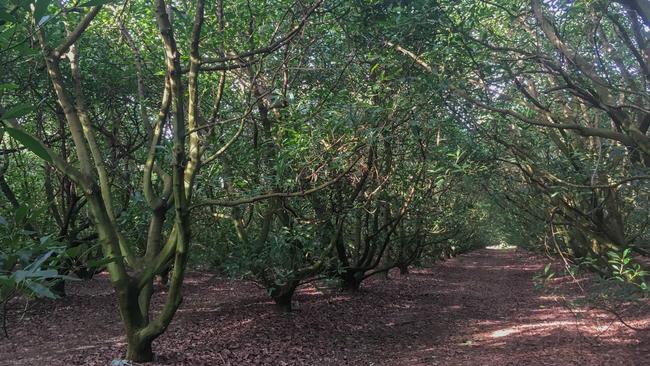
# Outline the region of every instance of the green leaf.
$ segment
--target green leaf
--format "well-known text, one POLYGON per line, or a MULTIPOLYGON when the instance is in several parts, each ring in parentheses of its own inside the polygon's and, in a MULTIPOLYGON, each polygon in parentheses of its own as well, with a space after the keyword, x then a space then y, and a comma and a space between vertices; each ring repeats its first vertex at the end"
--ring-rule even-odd
POLYGON ((13 270, 19 259, 19 257, 14 254, 9 254, 7 255, 0 255, 0 271, 5 272, 9 272, 13 270))
POLYGON ((28 265, 31 260, 33 253, 30 249, 25 249, 17 252, 16 253, 17 256, 23 266, 24 266, 28 265))
POLYGON ((39 157, 44 160, 51 163, 52 160, 46 149, 33 137, 23 131, 19 129, 7 126, 6 129, 7 133, 13 138, 25 146, 26 148, 39 157))
POLYGON ((13 290, 15 289, 17 284, 16 283, 14 279, 9 277, 3 276, 0 275, 0 297, 3 301, 7 299, 7 296, 11 296, 14 292, 13 290))
POLYGON ((68 281, 81 281, 81 279, 77 277, 75 277, 64 275, 59 275, 51 277, 53 279, 60 279, 68 281))
POLYGON ((31 281, 26 283, 26 286, 38 297, 44 297, 54 299, 58 297, 48 288, 42 284, 37 282, 31 282, 31 281))
MULTIPOLYGON (((19 88, 18 85, 17 85, 13 83, 0 83, 0 90, 15 90, 19 88)), ((1 20, 1 16, 0 18, 1 20)))
POLYGON ((13 274, 14 279, 16 283, 22 282, 29 276, 30 272, 28 271, 20 270, 16 270, 13 274))
POLYGON ((41 23, 42 18, 46 15, 47 9, 49 5, 51 0, 36 0, 34 4, 34 18, 39 26, 43 23, 41 23))
POLYGON ((115 0, 90 0, 77 6, 84 7, 92 7, 94 6, 103 5, 115 2, 115 0))
POLYGON ((53 253, 54 255, 54 250, 51 250, 42 255, 35 261, 26 267, 25 266, 25 270, 32 271, 37 270, 53 253))
POLYGON ((90 267, 91 268, 98 268, 114 262, 123 257, 119 257, 101 258, 103 259, 90 260, 86 262, 86 266, 90 267))
POLYGON ((26 218, 28 213, 28 209, 27 206, 21 206, 17 208, 14 213, 14 218, 17 223, 22 223, 25 218, 26 218))
POLYGON ((14 16, 9 13, 8 13, 2 9, 0 9, 0 20, 4 20, 8 22, 15 23, 17 22, 17 20, 14 16))
POLYGON ((33 110, 33 108, 30 104, 22 103, 11 108, 4 113, 3 113, 1 117, 2 119, 7 120, 20 117, 25 115, 31 111, 33 110))
POLYGON ((41 270, 35 271, 28 277, 35 278, 40 278, 44 279, 55 278, 59 276, 58 271, 54 269, 49 269, 47 270, 41 270))
POLYGON ((66 249, 65 252, 66 255, 73 258, 79 257, 82 253, 84 249, 84 246, 82 245, 78 245, 80 246, 71 247, 66 249))
POLYGON ((45 16, 41 17, 37 24, 39 27, 46 23, 51 17, 50 15, 43 15, 45 16))

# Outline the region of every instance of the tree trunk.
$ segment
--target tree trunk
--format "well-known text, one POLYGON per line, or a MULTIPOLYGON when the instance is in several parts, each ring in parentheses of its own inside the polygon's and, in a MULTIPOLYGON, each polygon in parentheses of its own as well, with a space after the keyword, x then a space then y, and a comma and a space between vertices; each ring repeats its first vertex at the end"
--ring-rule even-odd
POLYGON ((169 281, 169 277, 170 269, 168 266, 160 275, 160 283, 165 286, 167 286, 169 281))
POLYGON ((127 350, 126 359, 136 362, 149 362, 153 361, 154 355, 152 349, 152 344, 153 340, 144 340, 134 334, 127 336, 128 345, 127 350))
POLYGON ((341 274, 341 289, 345 291, 349 291, 354 292, 358 291, 361 283, 363 279, 363 272, 358 270, 347 270, 341 274))
POLYGON ((292 312, 292 299, 296 289, 298 285, 298 281, 291 281, 291 282, 273 287, 270 294, 274 301, 277 309, 282 312, 292 312))
POLYGON ((122 284, 122 286, 116 286, 118 293, 120 313, 125 326, 125 330, 127 338, 127 348, 126 359, 136 362, 148 362, 153 360, 152 343, 156 336, 145 338, 140 335, 140 331, 147 326, 148 320, 146 315, 142 313, 141 306, 142 298, 145 294, 137 288, 136 284, 132 282, 127 284, 122 284))

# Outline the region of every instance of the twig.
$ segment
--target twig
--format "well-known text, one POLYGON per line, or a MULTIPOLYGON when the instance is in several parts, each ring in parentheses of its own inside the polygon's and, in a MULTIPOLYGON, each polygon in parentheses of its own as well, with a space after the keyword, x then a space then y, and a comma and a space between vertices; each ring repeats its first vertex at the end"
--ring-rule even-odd
POLYGON ((626 327, 632 330, 639 332, 643 332, 650 331, 650 328, 641 328, 635 327, 627 323, 618 312, 604 305, 599 306, 593 307, 593 309, 597 309, 604 310, 612 314, 626 327))

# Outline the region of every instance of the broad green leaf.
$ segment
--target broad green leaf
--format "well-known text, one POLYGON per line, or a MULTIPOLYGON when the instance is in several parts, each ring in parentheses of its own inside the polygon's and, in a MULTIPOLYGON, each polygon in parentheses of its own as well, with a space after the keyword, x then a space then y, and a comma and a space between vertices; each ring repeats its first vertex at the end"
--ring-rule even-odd
POLYGON ((55 278, 59 276, 58 271, 53 269, 50 269, 46 270, 38 270, 33 272, 30 276, 32 278, 41 278, 46 279, 51 278, 55 278))
POLYGON ((83 246, 79 245, 80 246, 71 247, 66 249, 65 252, 65 253, 67 256, 75 258, 80 256, 81 255, 83 250, 84 250, 83 246))
MULTIPOLYGON (((18 85, 17 85, 13 83, 0 83, 0 91, 3 90, 15 90, 19 88, 18 85)), ((1 20, 1 15, 0 17, 1 20)), ((1 14, 1 11, 0 13, 1 14)))
POLYGON ((26 249, 16 252, 16 254, 24 267, 25 266, 28 265, 31 260, 33 253, 30 249, 26 249))
POLYGON ((37 270, 53 253, 54 255, 54 250, 51 250, 42 255, 35 261, 26 267, 25 266, 25 270, 32 271, 37 270))
POLYGON ((6 129, 7 133, 13 138, 25 146, 26 148, 39 157, 44 160, 51 163, 52 160, 46 149, 42 146, 40 142, 33 137, 23 131, 22 130, 7 126, 6 129))
POLYGON ((86 265, 91 268, 98 268, 107 265, 116 261, 123 257, 112 257, 108 258, 105 258, 93 260, 86 261, 86 265))
POLYGON ((19 259, 15 254, 10 254, 8 255, 4 255, 0 256, 0 271, 8 272, 12 270, 13 270, 19 259))
POLYGON ((5 120, 21 117, 33 110, 33 108, 30 104, 22 103, 21 103, 9 109, 4 113, 0 117, 5 120))
POLYGON ((38 22, 37 24, 39 27, 46 23, 51 17, 50 15, 46 15, 42 17, 41 17, 38 22))
POLYGON ((52 235, 45 235, 47 236, 40 237, 39 240, 40 244, 44 244, 48 242, 50 240, 51 236, 52 235))
POLYGON ((21 206, 17 208, 14 213, 14 218, 17 223, 21 223, 27 216, 28 212, 28 208, 25 206, 21 206))
POLYGON ((4 275, 0 275, 0 287, 11 286, 15 284, 15 283, 14 279, 4 275))
POLYGON ((115 0, 90 0, 78 6, 83 7, 91 7, 101 5, 103 5, 115 2, 115 0))
POLYGON ((31 281, 26 283, 26 286, 38 297, 52 298, 53 299, 57 298, 57 297, 49 288, 38 282, 33 282, 31 281))
POLYGON ((12 15, 8 13, 2 9, 0 9, 0 20, 4 20, 8 22, 15 23, 17 22, 17 19, 12 15))
POLYGON ((34 4, 33 15, 34 13, 34 18, 39 26, 43 23, 41 23, 42 18, 46 15, 47 11, 47 7, 49 6, 51 0, 36 0, 34 4))
POLYGON ((13 273, 13 277, 17 283, 24 281, 27 278, 31 272, 23 270, 18 270, 13 273))

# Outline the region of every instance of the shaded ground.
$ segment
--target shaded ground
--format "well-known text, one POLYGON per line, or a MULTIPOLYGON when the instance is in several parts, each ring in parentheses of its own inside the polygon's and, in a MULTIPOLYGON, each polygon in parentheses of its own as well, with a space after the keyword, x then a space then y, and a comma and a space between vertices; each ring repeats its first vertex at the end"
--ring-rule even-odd
MULTIPOLYGON (((262 290, 248 283, 213 278, 206 274, 190 274, 185 287, 185 302, 168 330, 153 346, 159 357, 155 365, 456 365, 650 365, 650 333, 634 331, 624 326, 610 313, 592 310, 583 312, 570 311, 565 307, 564 296, 575 292, 575 287, 566 280, 557 280, 555 296, 551 296, 533 288, 532 276, 543 268, 545 260, 519 250, 485 250, 473 252, 439 264, 430 269, 414 271, 407 279, 391 273, 392 280, 372 279, 359 294, 325 293, 313 286, 302 289, 297 297, 299 310, 290 314, 276 313, 262 290)), ((88 283, 72 285, 68 298, 39 304, 31 309, 19 325, 10 328, 11 339, 0 339, 0 365, 107 365, 125 352, 125 343, 111 288, 104 277, 88 283)), ((626 321, 635 327, 650 328, 650 312, 640 313, 625 314, 626 321)))

